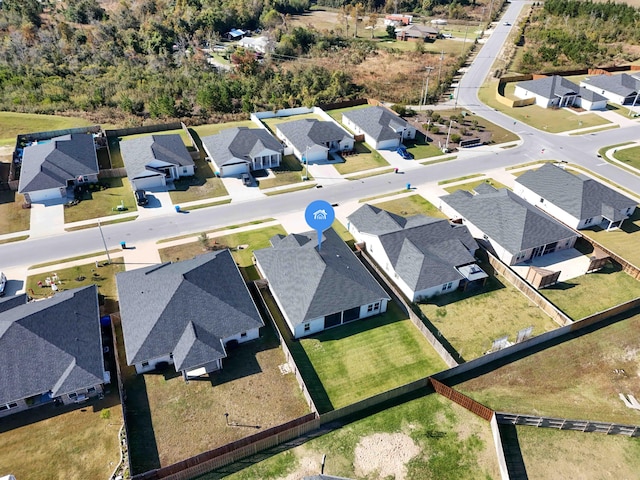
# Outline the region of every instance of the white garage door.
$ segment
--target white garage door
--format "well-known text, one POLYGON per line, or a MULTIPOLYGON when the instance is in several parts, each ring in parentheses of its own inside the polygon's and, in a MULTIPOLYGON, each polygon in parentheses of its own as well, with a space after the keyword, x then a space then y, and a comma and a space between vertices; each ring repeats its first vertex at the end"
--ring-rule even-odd
POLYGON ((44 201, 54 199, 62 198, 63 194, 59 188, 54 189, 41 190, 39 191, 29 193, 29 198, 32 203, 44 201))
POLYGON ((132 186, 134 190, 146 190, 159 187, 164 187, 166 184, 164 176, 158 174, 157 176, 138 178, 134 180, 132 186))
POLYGON ((226 177, 239 175, 243 173, 249 173, 249 167, 247 163, 237 163, 239 164, 224 165, 221 169, 221 176, 226 177))

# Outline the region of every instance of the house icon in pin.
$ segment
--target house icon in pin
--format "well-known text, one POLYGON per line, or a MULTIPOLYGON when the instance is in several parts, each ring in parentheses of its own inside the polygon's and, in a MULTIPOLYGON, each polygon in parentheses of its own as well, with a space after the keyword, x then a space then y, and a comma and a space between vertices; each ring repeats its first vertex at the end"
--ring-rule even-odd
POLYGON ((327 212, 323 209, 319 209, 313 213, 313 216, 314 220, 326 220, 327 218, 327 212))

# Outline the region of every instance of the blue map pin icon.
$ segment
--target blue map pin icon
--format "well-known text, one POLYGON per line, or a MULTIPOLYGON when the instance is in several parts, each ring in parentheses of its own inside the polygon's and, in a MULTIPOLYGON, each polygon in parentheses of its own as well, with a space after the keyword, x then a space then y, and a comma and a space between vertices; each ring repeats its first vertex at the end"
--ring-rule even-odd
POLYGON ((305 210, 305 219, 308 225, 317 232, 318 238, 318 250, 321 250, 321 244, 322 232, 327 229, 330 228, 335 218, 335 213, 333 207, 327 202, 323 200, 317 200, 310 203, 305 210))

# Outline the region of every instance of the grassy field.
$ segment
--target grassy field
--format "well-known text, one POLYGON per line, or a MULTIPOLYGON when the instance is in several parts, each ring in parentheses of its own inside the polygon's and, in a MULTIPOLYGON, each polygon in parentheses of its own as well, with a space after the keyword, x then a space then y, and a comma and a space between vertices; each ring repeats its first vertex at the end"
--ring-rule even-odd
POLYGON ((477 128, 481 131, 491 131, 491 141, 496 144, 512 142, 519 140, 519 136, 511 131, 501 127, 468 110, 460 108, 456 109, 444 110, 439 110, 436 112, 447 118, 453 115, 459 115, 464 112, 466 113, 463 122, 465 126, 469 128, 473 125, 472 121, 477 121, 477 128))
MULTIPOLYGON (((279 225, 271 227, 261 228, 221 236, 209 235, 209 246, 228 247, 232 249, 232 255, 244 274, 246 280, 256 280, 259 276, 252 261, 253 250, 270 247, 269 239, 278 234, 286 234, 285 230, 279 225), (245 248, 239 249, 235 248, 242 245, 245 248)), ((204 253, 205 249, 201 241, 196 241, 166 248, 159 250, 160 257, 163 262, 170 261, 177 261, 192 258, 200 254, 204 253)))
MULTIPOLYGON (((262 179, 258 177, 260 189, 265 189, 280 186, 293 184, 302 182, 302 177, 305 173, 305 169, 302 163, 293 155, 285 155, 282 159, 280 166, 270 170, 275 174, 275 178, 270 178, 262 179)), ((309 180, 313 180, 312 175, 308 174, 309 180)))
POLYGON ((613 155, 615 159, 626 164, 627 165, 640 170, 640 145, 635 147, 627 148, 619 150, 613 155))
POLYGON ((199 381, 193 380, 187 383, 170 368, 165 374, 153 373, 128 377, 124 384, 127 394, 127 406, 137 413, 130 425, 132 463, 136 472, 167 465, 280 424, 308 413, 308 408, 293 374, 283 375, 278 367, 286 361, 271 326, 261 329, 261 338, 247 343, 228 353, 228 357, 223 360, 223 369, 199 381), (239 426, 228 425, 225 413, 229 414, 228 421, 239 426))
POLYGON ((622 224, 622 228, 616 230, 608 231, 597 228, 593 229, 581 230, 582 234, 592 238, 631 263, 640 267, 640 251, 637 247, 640 241, 640 208, 636 208, 634 214, 622 224))
POLYGON ((553 478, 579 478, 583 480, 595 480, 605 478, 611 471, 619 478, 634 478, 640 470, 640 441, 623 436, 594 434, 571 431, 559 431, 552 429, 518 426, 517 431, 518 439, 528 476, 532 479, 553 478))
POLYGON ((344 175, 345 174, 357 172, 390 165, 377 151, 364 142, 356 142, 353 147, 357 153, 356 155, 343 156, 346 162, 342 163, 334 164, 334 166, 339 173, 344 175))
POLYGON ((0 463, 3 473, 10 473, 19 479, 42 480, 58 479, 81 480, 92 478, 109 478, 120 459, 120 441, 118 435, 122 422, 122 413, 117 392, 113 391, 102 400, 93 400, 83 406, 61 407, 45 406, 3 418, 0 424, 0 437, 2 444, 0 451, 0 463))
MULTIPOLYGON (((548 109, 535 105, 513 108, 508 107, 498 102, 495 97, 497 82, 487 82, 478 90, 478 95, 481 101, 490 107, 502 112, 516 120, 541 130, 552 133, 559 133, 582 128, 595 127, 603 125, 611 124, 611 122, 594 113, 577 115, 568 109, 548 109)), ((512 99, 515 88, 515 83, 506 84, 505 91, 505 96, 512 99)))
POLYGON ((306 119, 313 119, 323 121, 324 119, 318 115, 314 113, 307 113, 309 114, 290 115, 292 116, 266 118, 261 120, 264 125, 275 135, 277 125, 284 123, 306 119))
POLYGON ((621 270, 619 264, 609 264, 599 271, 568 280, 547 288, 540 290, 541 294, 551 301, 573 319, 577 320, 635 298, 640 297, 640 281, 636 280, 621 270), (599 292, 595 296, 594 292, 599 292))
POLYGON ((173 204, 178 204, 198 200, 229 195, 221 179, 215 176, 209 163, 200 158, 195 161, 196 168, 194 177, 185 177, 174 181, 175 190, 168 191, 173 204))
POLYGON ((411 323, 394 302, 390 302, 386 313, 377 316, 343 325, 300 340, 301 344, 324 388, 334 408, 339 408, 445 369, 445 364, 416 328, 411 323))
POLYGON ((437 218, 446 218, 446 216, 432 204, 421 196, 417 194, 412 195, 393 200, 378 203, 376 201, 375 206, 389 212, 404 216, 409 216, 421 214, 437 218))
POLYGON ((590 333, 572 339, 521 359, 458 385, 457 389, 493 409, 506 412, 550 416, 558 418, 583 419, 616 422, 624 424, 638 424, 638 411, 627 408, 617 395, 621 392, 637 394, 637 379, 640 372, 640 315, 636 315, 590 333), (613 370, 624 370, 624 374, 618 374, 613 370))
MULTIPOLYGON (((457 291, 449 294, 434 297, 419 305, 422 311, 466 361, 481 356, 491 348, 493 340, 507 335, 510 341, 514 342, 518 331, 533 325, 533 336, 555 329, 559 326, 510 284, 491 275, 484 287, 473 288, 466 292, 457 291)), ((490 265, 482 262, 481 267, 490 274, 490 265)))
POLYGON ((221 130, 239 127, 258 128, 258 127, 252 120, 242 121, 230 122, 215 124, 209 124, 192 127, 191 128, 197 133, 200 138, 207 136, 214 135, 220 132, 221 130))
POLYGON ((28 230, 30 226, 30 209, 23 209, 22 206, 25 200, 23 195, 8 189, 7 191, 0 191, 0 235, 28 230))
POLYGON ((351 478, 422 480, 428 478, 443 480, 470 480, 500 478, 489 424, 456 404, 437 395, 432 394, 385 410, 349 424, 304 444, 271 457, 227 477, 231 480, 296 479, 318 474, 323 456, 326 455, 325 474, 351 478))
POLYGON ((86 192, 81 202, 74 206, 64 208, 64 217, 65 223, 70 223, 78 221, 115 215, 126 213, 115 208, 123 203, 128 212, 137 211, 137 207, 129 180, 126 176, 121 178, 105 178, 100 181, 101 184, 108 184, 109 188, 101 190, 86 192))
POLYGON ((98 286, 101 306, 104 302, 104 312, 109 313, 118 311, 117 300, 117 291, 115 281, 115 275, 119 272, 124 271, 124 263, 122 257, 116 257, 112 254, 112 264, 101 263, 97 269, 95 262, 56 270, 49 273, 45 273, 27 276, 25 290, 32 297, 38 299, 50 296, 51 292, 50 288, 37 286, 39 281, 46 285, 45 280, 55 272, 59 278, 58 291, 68 290, 94 284, 98 286))
POLYGON ((418 131, 414 140, 406 139, 403 142, 409 152, 413 155, 415 160, 421 160, 442 155, 442 151, 436 145, 428 143, 426 138, 423 133, 418 131))
POLYGON ((499 182, 493 179, 489 179, 485 179, 477 180, 472 182, 451 186, 444 189, 448 192, 452 193, 459 190, 473 191, 478 185, 487 183, 497 189, 507 188, 506 186, 499 182))
POLYGON ((48 115, 32 114, 9 112, 0 112, 0 146, 7 145, 14 146, 18 134, 57 130, 95 125, 92 122, 78 117, 67 117, 55 115, 48 115))

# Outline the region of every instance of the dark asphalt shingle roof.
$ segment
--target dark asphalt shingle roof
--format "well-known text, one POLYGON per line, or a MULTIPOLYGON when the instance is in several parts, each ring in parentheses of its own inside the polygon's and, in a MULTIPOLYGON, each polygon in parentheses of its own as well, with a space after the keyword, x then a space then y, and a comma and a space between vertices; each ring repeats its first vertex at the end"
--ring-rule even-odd
POLYGON ((558 75, 553 75, 546 77, 533 80, 518 82, 517 86, 549 99, 570 94, 578 94, 580 91, 580 87, 567 79, 558 75))
POLYGON ((440 197, 443 202, 449 205, 470 222, 512 254, 522 251, 576 236, 577 234, 507 189, 497 190, 490 186, 485 184, 484 191, 475 195, 463 190, 458 190, 452 194, 440 197))
POLYGON ((447 220, 418 215, 407 218, 403 223, 395 223, 396 215, 366 204, 347 218, 361 232, 377 235, 395 271, 412 290, 419 291, 460 279, 462 275, 455 268, 459 266, 474 263, 475 259, 471 253, 479 248, 466 226, 452 224, 447 220), (393 223, 397 224, 395 229, 390 228, 393 223))
POLYGON ((218 134, 204 137, 201 139, 204 146, 211 156, 213 162, 220 168, 228 164, 236 164, 242 162, 250 162, 252 158, 260 154, 266 150, 270 150, 283 153, 283 145, 265 129, 241 127, 221 130, 218 134))
POLYGON ((606 101, 608 99, 607 98, 600 94, 590 90, 584 87, 580 87, 580 89, 579 94, 582 99, 594 102, 606 101))
POLYGON ((351 121, 366 133, 377 141, 389 140, 398 138, 396 131, 408 127, 408 122, 381 106, 374 106, 345 112, 343 116, 351 121))
POLYGON ((194 162, 185 146, 181 137, 177 134, 166 134, 164 135, 151 135, 120 142, 120 150, 127 174, 128 178, 140 178, 162 174, 157 170, 147 167, 149 163, 155 160, 177 166, 187 166, 194 165, 194 162))
POLYGON ((640 81, 631 75, 624 73, 620 74, 614 75, 606 75, 606 74, 590 76, 584 79, 583 83, 588 84, 609 92, 627 97, 628 96, 636 94, 640 88, 640 81))
POLYGON ((98 173, 99 168, 92 134, 70 134, 53 138, 50 142, 24 147, 18 192, 25 193, 55 188, 66 187, 68 181, 84 175, 94 175, 98 173))
POLYGON ((390 299, 387 294, 334 230, 330 228, 323 233, 322 246, 319 252, 316 232, 289 235, 285 237, 279 236, 272 238, 272 247, 254 251, 254 255, 265 275, 271 288, 280 300, 289 319, 294 326, 307 321, 385 299, 390 299))
POLYGON ((277 129, 285 136, 298 151, 303 152, 309 147, 316 145, 326 146, 325 144, 331 142, 338 142, 348 138, 353 138, 350 134, 332 122, 328 121, 321 121, 314 119, 303 119, 282 123, 277 125, 277 129))
POLYGON ((52 398, 103 383, 104 369, 97 288, 93 285, 76 289, 59 292, 49 299, 21 304, 0 313, 0 396, 0 403, 6 403, 50 391, 52 398))
POLYGON ((218 341, 264 325, 244 281, 229 251, 225 250, 203 254, 193 259, 172 263, 165 263, 120 273, 116 277, 127 361, 131 365, 173 353, 177 369, 188 370, 226 355, 218 341))
POLYGON ((636 201, 595 180, 582 175, 575 175, 568 171, 548 163, 536 170, 530 170, 526 172, 517 179, 518 183, 526 187, 573 216, 579 219, 585 219, 603 215, 612 220, 618 220, 622 218, 619 211, 636 206, 636 201))

